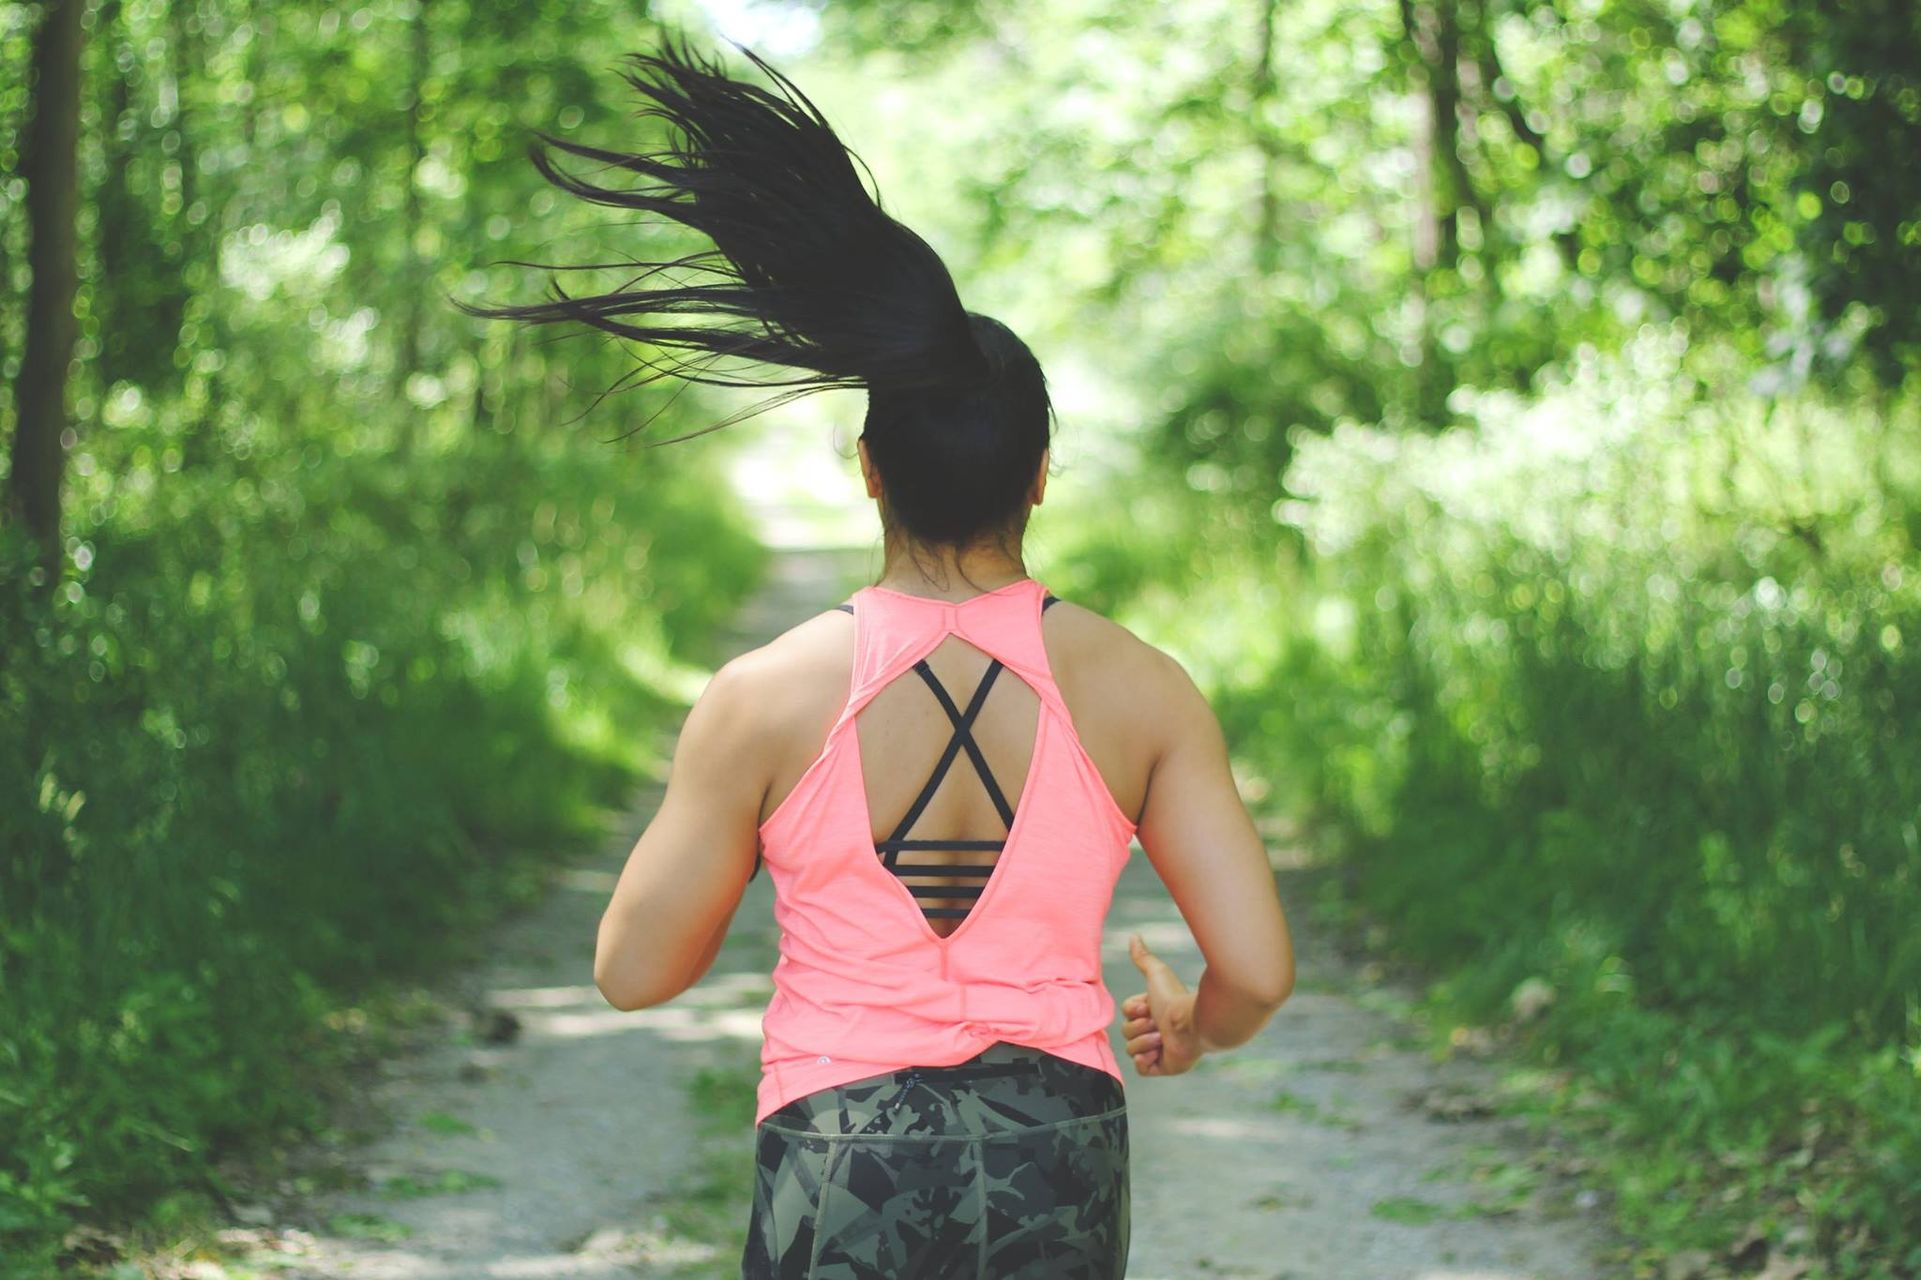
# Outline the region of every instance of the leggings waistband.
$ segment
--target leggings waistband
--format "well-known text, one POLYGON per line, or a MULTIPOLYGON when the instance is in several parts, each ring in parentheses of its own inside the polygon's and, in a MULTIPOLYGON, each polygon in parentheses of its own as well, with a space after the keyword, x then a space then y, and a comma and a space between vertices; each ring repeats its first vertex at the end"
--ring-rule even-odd
POLYGON ((765 1126, 805 1134, 981 1137, 1051 1126, 1073 1120, 1109 1116, 1125 1108, 1122 1083, 1107 1072, 1028 1046, 997 1042, 963 1063, 938 1066, 911 1066, 823 1089, 792 1101, 762 1119, 765 1126))

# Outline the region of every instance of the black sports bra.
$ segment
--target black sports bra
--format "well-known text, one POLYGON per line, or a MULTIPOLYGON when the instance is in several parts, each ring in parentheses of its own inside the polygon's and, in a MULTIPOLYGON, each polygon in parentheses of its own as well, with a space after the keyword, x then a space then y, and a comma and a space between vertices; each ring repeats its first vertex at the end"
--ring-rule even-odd
MULTIPOLYGON (((972 725, 1004 663, 992 658, 964 711, 959 709, 924 657, 913 668, 929 686, 953 725, 952 735, 933 771, 918 796, 888 838, 876 843, 875 849, 883 864, 898 876, 915 897, 954 900, 978 898, 994 864, 921 866, 898 863, 898 855, 905 851, 935 849, 1001 851, 1006 840, 915 840, 906 835, 933 797, 959 752, 964 748, 1004 824, 1011 828, 1014 814, 971 733, 972 725), (978 876, 982 884, 963 886, 909 884, 906 879, 917 876, 978 876)), ((966 917, 969 907, 921 905, 927 917, 966 917)), ((1043 612, 1060 598, 1048 593, 1041 604, 1043 612)), ((757 851, 751 880, 758 875, 763 861, 757 851)), ((835 608, 853 614, 852 603, 842 603, 835 608)))

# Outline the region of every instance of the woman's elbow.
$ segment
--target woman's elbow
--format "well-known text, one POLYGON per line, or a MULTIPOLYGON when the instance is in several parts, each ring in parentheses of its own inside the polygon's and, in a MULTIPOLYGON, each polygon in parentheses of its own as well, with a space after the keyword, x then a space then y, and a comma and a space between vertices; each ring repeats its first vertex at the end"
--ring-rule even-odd
POLYGON ((596 956, 593 974, 595 986, 612 1007, 623 1012, 632 1012, 666 1003, 679 993, 678 989, 671 989, 657 981, 650 981, 632 971, 632 966, 620 966, 607 959, 605 949, 596 956))
POLYGON ((1271 1010, 1280 1008, 1291 996, 1295 983, 1295 968, 1291 957, 1283 963, 1270 967, 1243 988, 1249 998, 1263 1004, 1271 1010))
POLYGON ((623 1012, 631 1012, 646 1008, 658 1002, 647 998, 644 994, 634 992, 624 987, 613 985, 597 978, 596 987, 610 1006, 616 1010, 623 1012))

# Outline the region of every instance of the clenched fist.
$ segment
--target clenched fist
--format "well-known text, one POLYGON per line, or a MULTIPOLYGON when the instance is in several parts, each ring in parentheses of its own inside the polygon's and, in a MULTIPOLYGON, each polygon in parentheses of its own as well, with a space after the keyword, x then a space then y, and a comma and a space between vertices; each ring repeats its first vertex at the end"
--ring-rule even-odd
POLYGON ((1192 1068, 1203 1052, 1194 1019, 1194 996, 1166 963, 1152 953, 1138 934, 1130 935, 1130 957, 1146 979, 1147 991, 1126 998, 1121 1007, 1126 1020, 1123 1026, 1127 1049, 1142 1076, 1167 1076, 1181 1074, 1192 1068))

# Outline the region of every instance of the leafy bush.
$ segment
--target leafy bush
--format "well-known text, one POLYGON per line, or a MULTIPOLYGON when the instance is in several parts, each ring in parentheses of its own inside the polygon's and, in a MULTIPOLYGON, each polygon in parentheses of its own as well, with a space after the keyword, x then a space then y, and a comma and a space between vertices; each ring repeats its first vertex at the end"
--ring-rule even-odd
MULTIPOLYGON (((325 1076, 333 1041, 326 1015, 394 975, 413 975, 444 961, 502 907, 528 900, 563 850, 599 834, 610 807, 654 756, 650 732, 679 694, 673 660, 702 643, 759 572, 761 548, 718 502, 715 484, 684 451, 670 466, 622 470, 580 447, 542 448, 511 437, 480 434, 457 452, 406 461, 372 452, 338 455, 314 446, 250 459, 243 450, 180 467, 177 454, 150 488, 137 481, 93 505, 94 520, 70 542, 76 569, 50 601, 25 589, 27 550, 10 541, 0 579, 0 1255, 41 1248, 76 1212, 130 1210, 168 1189, 208 1176, 212 1160, 317 1119, 314 1082, 325 1076)), ((127 474, 153 479, 159 447, 129 446, 127 474)))
POLYGON ((1914 457, 1894 451, 1899 425, 1813 395, 1766 398, 1698 384, 1680 364, 1681 345, 1656 334, 1612 361, 1581 360, 1566 383, 1530 403, 1512 395, 1465 396, 1476 431, 1397 437, 1353 426, 1301 443, 1284 514, 1308 536, 1326 627, 1302 631, 1253 703, 1321 803, 1350 820, 1359 903, 1388 922, 1404 952, 1451 975, 1440 993, 1465 1016, 1499 1019, 1522 982, 1544 983, 1554 1002, 1533 1032, 1540 1052, 1577 1065, 1620 1109, 1633 1158, 1616 1166, 1624 1220, 1672 1243, 1724 1240, 1760 1202, 1804 1223, 1844 1274, 1887 1275, 1918 1260, 1900 1189, 1921 1180, 1921 1130, 1908 1106, 1921 1036, 1921 882, 1921 741, 1905 730, 1921 715, 1921 568, 1914 560, 1914 457), (1703 1189, 1727 1169, 1742 1169, 1750 1194, 1709 1203, 1703 1189))
MULTIPOLYGON (((1303 444, 1289 483, 1302 498, 1283 510, 1311 539, 1319 591, 1340 604, 1337 627, 1307 640, 1344 709, 1313 726, 1348 750, 1319 755, 1323 798, 1376 797, 1349 807, 1368 836, 1369 889, 1419 955, 1443 958, 1578 920, 1619 957, 1622 992, 1708 1017, 1723 1009, 1778 1031, 1811 1032, 1840 1016, 1868 1043, 1890 1043, 1911 1032, 1921 977, 1921 852, 1913 827, 1921 799, 1921 744, 1903 730, 1921 713, 1921 573, 1882 428, 1835 404, 1699 395, 1667 346, 1644 341, 1619 363, 1588 362, 1566 386, 1530 404, 1504 393, 1472 400, 1478 431, 1395 438, 1352 427, 1303 444), (1358 746, 1379 758, 1357 778, 1348 771, 1358 746)), ((1294 706, 1305 684, 1296 673, 1276 707, 1294 706)), ((1516 980, 1547 957, 1511 957, 1516 980)))
MULTIPOLYGON (((1744 389, 1678 334, 1649 329, 1615 358, 1586 354, 1538 397, 1460 391, 1454 407, 1477 426, 1430 436, 1345 424, 1325 436, 1297 432, 1276 531, 1244 530, 1122 593, 1210 686, 1252 785, 1332 818, 1354 910, 1381 923, 1394 948, 1440 977, 1432 998, 1455 1018, 1508 1023, 1540 1057, 1577 1073, 1554 1108, 1597 1097, 1623 1223, 1666 1246, 1723 1243, 1757 1219, 1779 1240, 1810 1239, 1838 1275, 1889 1277, 1921 1266, 1910 1192, 1921 1183, 1921 1114, 1912 1103, 1921 1057, 1921 892, 1921 591, 1918 399, 1744 389), (1544 1006, 1520 1027, 1513 998, 1525 985, 1544 1006)), ((1155 565, 1166 532, 1149 507, 1140 537, 1155 565)), ((1118 551, 1081 557, 1091 581, 1118 551)))

